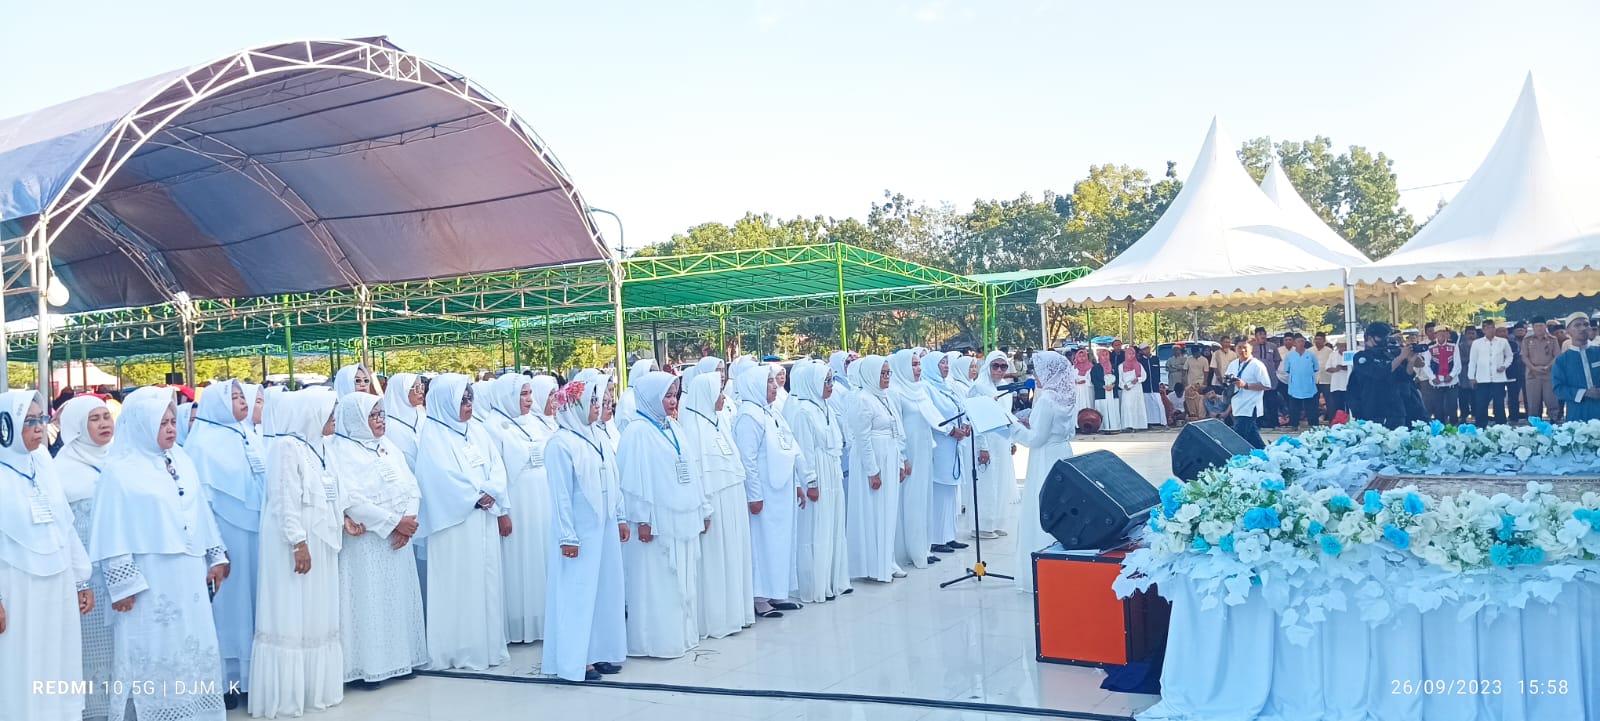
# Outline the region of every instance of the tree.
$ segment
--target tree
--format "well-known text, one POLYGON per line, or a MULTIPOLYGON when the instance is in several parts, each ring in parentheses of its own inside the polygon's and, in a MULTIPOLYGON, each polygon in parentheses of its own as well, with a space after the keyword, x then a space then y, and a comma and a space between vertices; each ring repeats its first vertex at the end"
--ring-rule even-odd
POLYGON ((1091 166, 1088 177, 1075 184, 1071 195, 1057 197, 1053 204, 1057 213, 1066 219, 1066 229, 1070 237, 1070 265, 1102 266, 1132 245, 1153 226, 1181 189, 1182 183, 1176 176, 1176 163, 1169 161, 1166 173, 1161 181, 1153 183, 1145 170, 1110 164, 1091 166))

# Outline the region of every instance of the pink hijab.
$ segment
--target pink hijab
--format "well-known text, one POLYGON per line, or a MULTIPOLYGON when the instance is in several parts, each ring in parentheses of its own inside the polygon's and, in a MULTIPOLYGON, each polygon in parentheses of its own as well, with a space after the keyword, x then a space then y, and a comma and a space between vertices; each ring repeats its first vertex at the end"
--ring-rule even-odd
POLYGON ((1093 366, 1087 350, 1078 350, 1075 355, 1075 368, 1081 374, 1088 374, 1093 366))

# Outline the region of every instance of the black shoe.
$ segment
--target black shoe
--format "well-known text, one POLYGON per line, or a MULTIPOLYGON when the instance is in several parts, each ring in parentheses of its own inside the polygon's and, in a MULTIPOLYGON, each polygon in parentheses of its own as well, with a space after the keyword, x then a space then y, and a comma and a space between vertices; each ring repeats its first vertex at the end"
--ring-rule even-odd
POLYGON ((598 681, 602 679, 602 675, 600 671, 594 668, 588 668, 585 673, 585 681, 598 681))
POLYGON ((779 602, 772 602, 771 607, 776 610, 783 611, 796 611, 802 608, 801 604, 787 601, 781 601, 779 602))
POLYGON ((240 703, 240 694, 231 692, 224 694, 224 701, 225 709, 230 710, 236 709, 240 703))
POLYGON ((938 544, 931 547, 931 551, 935 553, 942 553, 946 554, 950 553, 954 553, 954 548, 946 544, 938 544))
POLYGON ((785 614, 776 610, 768 610, 763 612, 757 610, 756 615, 760 618, 773 619, 778 618, 782 618, 785 614))
POLYGON ((593 664, 594 669, 604 675, 613 675, 621 672, 621 666, 607 662, 597 662, 593 664))
POLYGON ((942 559, 936 556, 929 556, 927 559, 928 564, 932 564, 942 562, 942 559))
POLYGON ((957 541, 949 541, 942 545, 944 545, 950 548, 959 550, 968 548, 969 544, 962 543, 957 541))
POLYGON ((854 589, 852 588, 848 588, 843 591, 842 591, 840 595, 847 595, 852 594, 854 589))

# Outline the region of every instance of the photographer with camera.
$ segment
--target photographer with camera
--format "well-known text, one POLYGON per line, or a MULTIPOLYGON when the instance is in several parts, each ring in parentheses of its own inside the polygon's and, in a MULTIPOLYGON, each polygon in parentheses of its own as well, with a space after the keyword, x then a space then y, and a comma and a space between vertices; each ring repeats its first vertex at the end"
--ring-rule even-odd
POLYGON ((1348 387, 1348 402, 1353 418, 1373 421, 1392 429, 1408 426, 1412 420, 1423 420, 1422 402, 1413 378, 1413 360, 1427 351, 1426 345, 1405 343, 1391 333, 1390 325, 1380 322, 1367 325, 1365 337, 1366 349, 1356 354, 1348 387))
POLYGON ((1260 360, 1253 358, 1253 349, 1247 342, 1238 346, 1238 357, 1227 366, 1222 381, 1234 389, 1231 404, 1234 421, 1233 430, 1255 448, 1264 448, 1265 444, 1259 433, 1259 420, 1265 413, 1264 395, 1272 388, 1271 376, 1266 367, 1260 360))

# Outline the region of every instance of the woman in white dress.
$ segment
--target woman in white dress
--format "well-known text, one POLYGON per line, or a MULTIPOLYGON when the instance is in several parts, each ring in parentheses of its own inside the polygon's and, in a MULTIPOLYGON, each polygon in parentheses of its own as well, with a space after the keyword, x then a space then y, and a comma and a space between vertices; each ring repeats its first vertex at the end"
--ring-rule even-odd
MULTIPOLYGON (((1048 547, 1053 541, 1041 527, 1039 493, 1048 475, 1058 461, 1072 456, 1071 441, 1076 432, 1076 394, 1073 388, 1074 369, 1065 357, 1053 351, 1039 351, 1034 356, 1034 370, 1038 388, 1030 416, 1013 434, 1014 441, 1029 448, 1029 460, 1018 525, 1017 560, 1031 566, 1031 553, 1048 547)), ((1019 587, 1029 592, 1034 591, 1031 572, 1017 573, 1019 587)))
POLYGON ((755 623, 750 528, 743 484, 744 475, 729 423, 721 419, 723 377, 719 372, 703 372, 689 382, 679 417, 684 447, 696 460, 703 488, 711 505, 713 522, 700 539, 699 633, 703 637, 723 638, 755 623))
MULTIPOLYGON (((969 547, 956 539, 959 490, 963 482, 969 480, 972 458, 970 432, 964 432, 959 437, 941 431, 950 428, 970 429, 970 422, 963 418, 942 427, 936 427, 929 498, 928 533, 934 553, 949 553, 969 547)), ((951 386, 952 364, 961 353, 930 354, 934 370, 926 378, 925 388, 942 421, 955 418, 964 412, 964 390, 959 393, 951 386)))
POLYGON ((652 371, 634 378, 636 418, 623 431, 618 454, 619 476, 627 516, 637 541, 623 549, 626 578, 628 655, 676 659, 698 646, 700 537, 710 526, 712 510, 703 490, 698 464, 673 417, 678 411, 678 378, 664 372, 652 371))
POLYGON ((900 565, 924 568, 943 559, 933 555, 929 524, 930 497, 932 493, 934 465, 934 433, 944 434, 957 441, 966 438, 957 424, 940 428, 946 417, 940 415, 921 380, 921 361, 914 350, 900 350, 889 357, 891 374, 890 397, 897 403, 906 438, 905 451, 911 472, 900 488, 900 515, 897 532, 897 558, 900 565))
MULTIPOLYGON (((1012 425, 981 434, 979 440, 977 507, 979 537, 987 540, 1008 535, 1006 530, 1008 510, 1016 493, 1017 476, 1013 456, 1015 446, 1011 435, 1021 427, 1012 416, 1012 425)), ((981 366, 973 369, 980 375, 969 388, 969 396, 994 399, 1010 416, 1014 395, 1012 391, 1001 393, 997 388, 1010 382, 1009 360, 1003 351, 992 351, 984 360, 981 366)))
POLYGON ((1076 407, 1080 409, 1095 408, 1095 387, 1092 375, 1094 363, 1088 350, 1080 349, 1074 354, 1074 370, 1075 374, 1074 385, 1077 399, 1076 407))
POLYGON ((410 543, 419 526, 417 517, 421 500, 417 482, 401 452, 387 440, 387 419, 378 396, 354 392, 340 399, 335 413, 335 436, 328 441, 328 464, 337 479, 343 496, 344 514, 362 532, 344 539, 339 554, 340 592, 340 624, 343 646, 343 681, 372 684, 404 675, 428 663, 423 609, 417 569, 410 543))
POLYGON ((363 364, 358 363, 341 368, 336 374, 333 385, 336 396, 340 398, 351 393, 363 393, 377 395, 383 395, 371 374, 363 364))
POLYGON ((512 643, 529 643, 543 639, 548 551, 551 540, 550 499, 543 456, 545 446, 555 429, 553 397, 557 384, 553 377, 509 373, 496 380, 485 403, 492 405, 493 414, 486 423, 507 474, 513 533, 502 540, 502 555, 508 640, 512 643))
POLYGON ((786 422, 771 409, 771 402, 777 397, 776 366, 751 367, 735 379, 740 397, 740 408, 734 422, 735 441, 745 472, 745 490, 751 528, 755 611, 757 616, 765 618, 781 617, 783 611, 799 610, 800 604, 788 601, 795 577, 794 561, 795 519, 799 504, 804 502, 806 486, 814 484, 814 475, 808 470, 786 422))
POLYGON ((599 680, 603 673, 616 673, 627 653, 622 546, 631 535, 624 515, 622 495, 615 481, 616 456, 596 436, 595 426, 601 418, 606 377, 594 371, 578 375, 559 393, 557 417, 561 430, 547 443, 545 455, 548 484, 551 492, 555 542, 551 547, 541 671, 569 681, 599 680))
MULTIPOLYGON (((848 367, 855 362, 854 354, 846 351, 837 351, 830 355, 827 364, 833 374, 833 391, 828 400, 828 404, 839 424, 844 441, 844 446, 841 458, 842 481, 847 490, 849 482, 849 458, 851 442, 853 438, 849 425, 851 414, 850 406, 853 390, 848 367)), ((846 493, 846 504, 849 499, 846 493)))
POLYGON ((465 375, 445 374, 433 379, 426 397, 427 417, 420 432, 416 475, 422 498, 419 533, 428 540, 426 627, 431 669, 438 670, 453 668, 481 671, 508 661, 500 539, 513 533, 504 465, 481 423, 471 421, 477 401, 465 375))
POLYGON ((418 434, 421 418, 420 407, 424 399, 424 384, 419 376, 409 373, 397 373, 389 378, 383 398, 386 428, 384 438, 401 452, 407 465, 414 469, 415 465, 418 434))
POLYGON ((870 354, 850 365, 854 390, 847 427, 852 434, 851 479, 848 490, 847 539, 850 576, 886 583, 906 575, 896 562, 895 543, 899 517, 899 495, 902 484, 910 470, 905 454, 905 439, 897 405, 887 396, 891 373, 885 357, 870 354))
POLYGON ((224 666, 224 679, 240 693, 249 693, 250 687, 257 595, 259 533, 263 504, 266 461, 265 443, 250 423, 250 401, 245 389, 236 380, 227 380, 211 384, 199 398, 194 426, 183 445, 194 464, 207 493, 225 547, 229 549, 230 583, 212 599, 212 611, 215 619, 224 666))
POLYGON ((96 487, 89 554, 104 572, 113 609, 114 661, 109 708, 110 721, 121 721, 131 713, 140 719, 223 721, 226 713, 223 700, 222 666, 208 592, 222 586, 228 573, 226 553, 195 468, 186 453, 176 447, 177 415, 170 391, 154 389, 132 393, 124 401, 112 449, 96 487), (156 695, 132 693, 135 688, 175 688, 179 685, 214 692, 156 695))
POLYGON ((1094 387, 1094 407, 1102 416, 1101 433, 1118 433, 1123 427, 1121 419, 1121 388, 1119 382, 1118 366, 1113 363, 1108 349, 1100 347, 1097 351, 1097 361, 1091 369, 1091 382, 1094 387))
MULTIPOLYGON (((595 425, 594 429, 607 446, 610 452, 615 454, 619 446, 620 438, 620 428, 617 422, 618 401, 617 396, 618 382, 615 376, 601 373, 598 377, 604 389, 602 393, 602 414, 599 423, 595 425)), ((614 475, 617 469, 611 469, 614 475)))
POLYGON ((73 682, 85 679, 80 616, 93 610, 95 598, 90 588, 91 570, 88 555, 74 527, 74 515, 48 454, 39 450, 45 445, 46 404, 36 391, 13 390, 0 394, 0 699, 5 700, 0 712, 5 718, 75 721, 84 715, 85 696, 67 693, 40 693, 34 682, 73 682))
POLYGON ((255 639, 252 648, 252 688, 248 696, 249 713, 255 717, 299 716, 307 710, 322 710, 338 704, 343 698, 343 650, 340 631, 339 556, 344 533, 360 533, 342 514, 343 503, 336 478, 326 462, 324 438, 333 434, 336 393, 320 387, 291 393, 286 402, 285 432, 269 453, 259 559, 260 566, 255 639))
POLYGON ((807 488, 805 506, 798 510, 796 551, 797 597, 803 602, 833 601, 837 596, 850 593, 843 470, 840 462, 844 446, 842 425, 828 403, 836 388, 831 367, 819 361, 798 361, 792 369, 791 392, 785 415, 799 449, 816 476, 816 484, 807 488))
MULTIPOLYGON (((55 458, 56 472, 73 514, 73 522, 80 540, 87 549, 93 514, 93 501, 97 479, 101 474, 113 439, 115 422, 105 402, 92 396, 78 396, 59 408, 61 448, 55 458)), ((107 597, 104 575, 95 566, 89 583, 95 597, 93 610, 81 617, 84 679, 91 683, 83 714, 84 721, 94 721, 108 717, 106 684, 111 678, 113 655, 110 601, 107 597)))
POLYGON ((1124 357, 1118 368, 1118 378, 1120 389, 1119 408, 1121 429, 1133 431, 1142 431, 1148 428, 1145 395, 1143 389, 1147 371, 1144 365, 1137 356, 1137 352, 1132 346, 1124 348, 1124 357))

